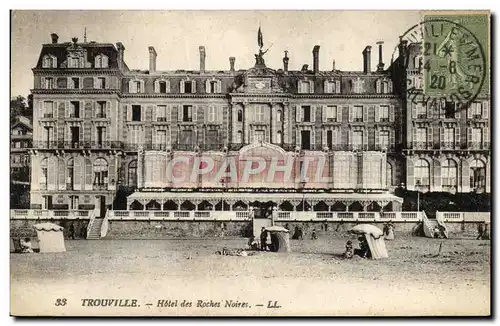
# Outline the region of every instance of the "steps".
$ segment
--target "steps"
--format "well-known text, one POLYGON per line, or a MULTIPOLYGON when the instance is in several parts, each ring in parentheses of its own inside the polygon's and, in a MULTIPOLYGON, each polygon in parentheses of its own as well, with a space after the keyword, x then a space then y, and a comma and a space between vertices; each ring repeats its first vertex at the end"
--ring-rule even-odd
POLYGON ((95 219, 90 230, 87 235, 87 240, 100 240, 101 228, 103 222, 103 218, 95 218, 95 219))

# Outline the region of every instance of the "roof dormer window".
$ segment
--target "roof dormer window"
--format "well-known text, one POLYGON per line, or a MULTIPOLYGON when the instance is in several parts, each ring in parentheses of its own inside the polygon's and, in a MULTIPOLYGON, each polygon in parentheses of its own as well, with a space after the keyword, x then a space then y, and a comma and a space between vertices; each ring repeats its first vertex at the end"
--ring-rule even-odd
POLYGON ((103 54, 100 54, 95 57, 95 68, 108 68, 108 58, 107 56, 103 54))
POLYGON ((298 85, 298 93, 305 94, 315 93, 314 92, 314 85, 313 81, 299 80, 298 85))
POLYGON ((57 59, 55 56, 48 54, 44 56, 42 62, 42 67, 45 68, 57 68, 57 59))

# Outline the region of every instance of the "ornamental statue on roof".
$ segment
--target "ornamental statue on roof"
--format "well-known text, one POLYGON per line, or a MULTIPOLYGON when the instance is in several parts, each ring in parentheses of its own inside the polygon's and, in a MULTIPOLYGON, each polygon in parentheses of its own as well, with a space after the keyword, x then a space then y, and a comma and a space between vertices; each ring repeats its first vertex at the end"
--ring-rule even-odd
POLYGON ((265 62, 263 57, 265 53, 267 53, 270 48, 271 48, 273 44, 266 50, 264 52, 262 49, 264 45, 263 42, 263 37, 260 26, 259 25, 258 33, 258 37, 259 53, 255 55, 256 62, 255 66, 265 67, 265 62))

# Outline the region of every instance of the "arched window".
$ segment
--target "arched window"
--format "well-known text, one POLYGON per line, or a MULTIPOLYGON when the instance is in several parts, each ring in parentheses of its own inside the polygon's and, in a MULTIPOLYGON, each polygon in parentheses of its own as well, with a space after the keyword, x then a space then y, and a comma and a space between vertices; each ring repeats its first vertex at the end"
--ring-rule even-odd
POLYGON ((282 142, 282 133, 279 129, 279 131, 277 131, 276 138, 276 142, 277 144, 281 144, 282 142))
POLYGON ((242 110, 238 110, 237 116, 237 120, 238 122, 242 122, 243 117, 242 110))
POLYGON ((41 168, 40 182, 40 186, 42 189, 46 189, 47 185, 48 177, 48 159, 46 158, 42 159, 40 166, 41 168))
POLYGON ((387 162, 386 165, 386 185, 388 186, 392 186, 393 184, 393 168, 391 163, 387 162))
POLYGON ((446 190, 451 190, 451 188, 456 187, 457 187, 457 165, 455 161, 450 159, 447 159, 442 165, 442 187, 446 190), (445 189, 448 188, 450 189, 445 189))
POLYGON ((423 187, 429 187, 430 185, 430 171, 429 164, 426 160, 422 159, 419 159, 415 164, 414 171, 415 169, 415 185, 419 185, 423 187))
POLYGON ((57 60, 55 56, 51 55, 48 54, 43 57, 42 66, 44 68, 57 68, 57 60))
POLYGON ((128 168, 128 186, 137 186, 137 160, 134 160, 130 162, 128 168))
POLYGON ((237 133, 236 139, 236 143, 242 143, 243 137, 242 132, 240 129, 237 133))
POLYGON ((74 159, 72 158, 68 160, 67 165, 67 172, 66 174, 67 178, 66 185, 66 190, 73 190, 74 188, 74 159))
POLYGON ((283 111, 279 110, 277 112, 277 122, 282 122, 283 118, 282 116, 282 112, 283 111))
POLYGON ((95 68, 108 68, 108 58, 107 56, 103 54, 100 54, 95 57, 95 68))
POLYGON ((470 167, 470 184, 471 190, 481 191, 485 189, 484 188, 486 183, 486 172, 485 163, 480 160, 476 159, 471 162, 470 167))
POLYGON ((96 159, 93 165, 94 175, 94 185, 105 186, 108 182, 108 164, 106 160, 102 158, 97 158, 99 159, 96 159))

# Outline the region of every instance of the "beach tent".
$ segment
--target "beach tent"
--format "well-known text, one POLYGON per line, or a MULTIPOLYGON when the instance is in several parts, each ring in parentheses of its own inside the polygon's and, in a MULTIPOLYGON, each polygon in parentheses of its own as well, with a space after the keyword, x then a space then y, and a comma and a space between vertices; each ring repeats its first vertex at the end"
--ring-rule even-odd
POLYGON ((284 227, 276 226, 269 226, 264 229, 269 232, 271 240, 271 244, 270 249, 275 252, 290 252, 289 230, 285 229, 284 227))
POLYGON ((351 233, 358 234, 364 236, 367 242, 370 249, 371 254, 371 258, 374 259, 388 258, 388 253, 385 244, 383 236, 383 231, 375 226, 368 224, 359 224, 350 230, 351 233))
POLYGON ((36 230, 38 239, 39 241, 40 253, 57 252, 62 252, 66 251, 65 246, 63 232, 64 228, 58 225, 51 223, 42 223, 34 225, 34 229, 36 230))

